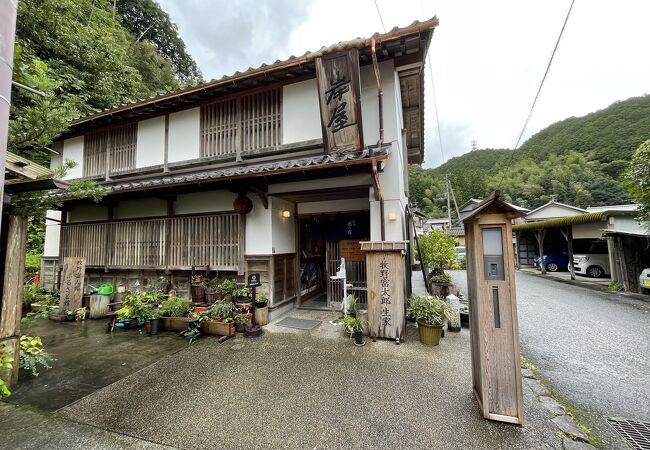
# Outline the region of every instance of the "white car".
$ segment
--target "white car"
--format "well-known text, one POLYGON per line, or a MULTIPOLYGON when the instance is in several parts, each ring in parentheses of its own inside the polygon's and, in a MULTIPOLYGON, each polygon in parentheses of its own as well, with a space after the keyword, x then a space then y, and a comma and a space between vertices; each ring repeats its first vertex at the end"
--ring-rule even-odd
POLYGON ((573 254, 573 264, 576 275, 585 275, 594 278, 598 278, 610 275, 609 258, 608 254, 573 254))

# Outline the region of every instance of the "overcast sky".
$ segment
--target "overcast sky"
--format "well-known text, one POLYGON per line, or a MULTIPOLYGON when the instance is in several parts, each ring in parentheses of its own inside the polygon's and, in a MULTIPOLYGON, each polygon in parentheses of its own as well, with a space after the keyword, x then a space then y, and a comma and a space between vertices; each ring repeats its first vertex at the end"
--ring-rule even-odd
MULTIPOLYGON (((469 151, 474 138, 480 148, 511 148, 515 145, 570 4, 570 0, 377 0, 386 29, 437 16, 441 22, 434 34, 429 52, 435 85, 442 138, 442 153, 438 140, 430 77, 426 72, 426 167, 440 165, 443 152, 445 160, 469 151)), ((171 16, 207 80, 256 66, 354 37, 367 37, 383 28, 372 0, 157 0, 171 16)), ((601 109, 615 101, 650 92, 647 21, 650 16, 650 2, 643 0, 576 0, 568 25, 525 136, 529 136, 555 121, 601 109)))

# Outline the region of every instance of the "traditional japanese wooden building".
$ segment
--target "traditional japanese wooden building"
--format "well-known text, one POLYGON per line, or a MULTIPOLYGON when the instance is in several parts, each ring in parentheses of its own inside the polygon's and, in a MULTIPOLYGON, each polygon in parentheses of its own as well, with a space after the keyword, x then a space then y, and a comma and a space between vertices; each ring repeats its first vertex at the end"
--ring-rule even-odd
POLYGON ((341 300, 340 282, 330 280, 342 256, 346 258, 349 280, 358 288, 363 301, 366 269, 358 241, 396 241, 408 239, 408 164, 423 162, 424 63, 437 18, 362 39, 351 40, 177 91, 77 118, 52 147, 61 154, 53 164, 69 158, 77 163, 66 179, 92 179, 109 189, 109 193, 97 204, 87 199, 67 199, 62 210, 50 212, 46 235, 44 273, 51 284, 65 256, 80 256, 86 259, 87 281, 146 285, 154 278, 166 274, 179 292, 188 292, 191 270, 238 274, 260 272, 272 311, 317 299, 334 305, 341 300))

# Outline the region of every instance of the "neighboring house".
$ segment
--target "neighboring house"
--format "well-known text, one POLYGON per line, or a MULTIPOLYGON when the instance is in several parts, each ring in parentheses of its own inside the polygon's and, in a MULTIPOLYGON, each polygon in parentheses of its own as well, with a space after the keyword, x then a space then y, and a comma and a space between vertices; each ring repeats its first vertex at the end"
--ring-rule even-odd
POLYGON ((87 281, 146 285, 161 274, 169 277, 178 292, 188 294, 191 270, 237 275, 259 271, 273 311, 315 297, 325 298, 330 305, 341 301, 341 283, 329 279, 344 256, 352 284, 365 285, 365 261, 357 246, 359 240, 392 241, 407 240, 409 223, 405 210, 408 200, 407 164, 423 162, 424 63, 437 18, 364 39, 357 39, 214 80, 178 91, 120 106, 73 120, 65 134, 52 147, 62 155, 53 165, 70 158, 78 164, 67 177, 95 180, 111 190, 98 205, 89 200, 66 200, 63 209, 48 214, 61 224, 48 223, 45 247, 45 263, 58 266, 66 256, 81 256, 86 258, 87 281))
POLYGON ((434 218, 432 219, 428 219, 424 222, 423 227, 424 232, 434 230, 444 231, 450 228, 450 222, 448 218, 434 218))
POLYGON ((524 218, 526 222, 531 222, 566 217, 571 217, 588 212, 587 210, 570 205, 561 203, 554 200, 551 201, 533 210, 528 212, 524 218))

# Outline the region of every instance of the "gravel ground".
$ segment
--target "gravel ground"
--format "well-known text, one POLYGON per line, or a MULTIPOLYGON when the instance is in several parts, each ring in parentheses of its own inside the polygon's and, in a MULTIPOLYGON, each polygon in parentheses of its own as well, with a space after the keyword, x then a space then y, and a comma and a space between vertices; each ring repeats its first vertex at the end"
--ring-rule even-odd
POLYGON ((526 427, 520 427, 483 420, 472 396, 468 332, 449 333, 438 348, 426 348, 418 342, 416 328, 410 328, 407 342, 398 346, 389 341, 367 342, 365 347, 357 348, 328 323, 332 313, 298 311, 290 315, 322 319, 323 323, 311 332, 270 327, 263 337, 257 339, 235 338, 219 345, 214 338, 205 338, 187 349, 162 360, 59 411, 56 415, 117 432, 176 447, 194 449, 219 446, 231 448, 562 448, 558 432, 550 420, 552 415, 535 400, 532 390, 526 389, 526 427))
MULTIPOLYGON (((627 298, 619 294, 603 292, 546 279, 540 276, 519 272, 516 276, 521 346, 522 354, 538 367, 543 377, 553 385, 567 400, 592 414, 594 425, 606 444, 610 443, 614 448, 618 444, 604 418, 611 416, 650 421, 650 338, 650 303, 627 298)), ((466 275, 464 271, 454 271, 452 275, 456 284, 466 292, 466 275)))

